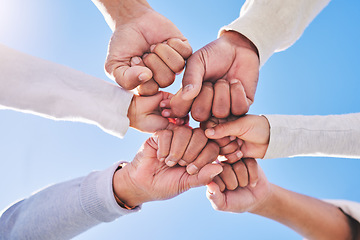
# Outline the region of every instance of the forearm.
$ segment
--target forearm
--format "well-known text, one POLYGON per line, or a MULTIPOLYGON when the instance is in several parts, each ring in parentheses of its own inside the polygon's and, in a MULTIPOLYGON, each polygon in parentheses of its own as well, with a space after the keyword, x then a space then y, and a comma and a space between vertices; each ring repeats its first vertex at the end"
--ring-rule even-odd
POLYGON ((91 0, 97 7, 103 15, 110 28, 114 31, 117 25, 125 23, 129 20, 140 15, 145 11, 152 7, 148 4, 146 0, 91 0))
POLYGON ((13 205, 4 212, 0 219, 0 239, 44 239, 48 240, 55 239, 69 239, 100 223, 112 221, 121 216, 137 210, 130 211, 122 208, 116 203, 113 193, 112 182, 113 174, 118 165, 116 164, 111 167, 103 171, 94 172, 85 177, 76 179, 51 186, 13 205))
POLYGON ((360 158, 360 113, 355 114, 333 115, 326 116, 274 115, 270 115, 264 116, 268 119, 270 126, 270 140, 268 148, 264 158, 276 158, 296 156, 326 156, 350 158, 360 158))
POLYGON ((125 91, 116 85, 61 65, 37 58, 0 45, 0 108, 7 108, 39 115, 59 120, 67 120, 95 124, 110 134, 121 137, 126 133, 129 125, 129 121, 127 117, 128 108, 132 98, 132 93, 125 91))
POLYGON ((293 0, 247 0, 243 6, 240 13, 240 17, 227 26, 223 27, 220 31, 231 30, 241 33, 254 43, 259 52, 260 58, 260 66, 262 66, 274 52, 280 51, 284 50, 290 46, 300 37, 307 26, 328 3, 331 0, 305 0, 301 1, 293 0))
POLYGON ((275 185, 271 185, 272 189, 272 192, 262 205, 251 212, 277 221, 289 227, 303 236, 309 239, 322 239, 327 240, 352 239, 352 234, 348 219, 347 217, 340 209, 333 205, 317 199, 310 197, 286 190, 275 185))

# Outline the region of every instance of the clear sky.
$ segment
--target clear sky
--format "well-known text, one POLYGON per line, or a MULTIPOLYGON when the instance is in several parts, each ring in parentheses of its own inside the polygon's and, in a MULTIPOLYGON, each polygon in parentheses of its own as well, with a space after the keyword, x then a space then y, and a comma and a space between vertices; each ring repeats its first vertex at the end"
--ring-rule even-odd
MULTIPOLYGON (((311 24, 297 43, 284 52, 275 54, 261 70, 255 102, 249 112, 254 114, 289 114, 318 115, 340 114, 360 111, 360 83, 359 79, 360 31, 360 2, 334 0, 311 24)), ((95 126, 70 122, 60 122, 3 109, 0 113, 0 192, 0 209, 50 184, 85 175, 93 170, 106 168, 118 160, 131 160, 142 143, 149 135, 130 129, 124 139, 118 139, 103 132, 95 126)), ((104 74, 103 65, 111 32, 99 12, 90 0, 31 0, 0 0, 0 43, 39 57, 63 64, 109 81, 104 74)), ((161 240, 174 239, 302 239, 295 232, 273 221, 249 214, 233 214, 214 211, 205 196, 205 186, 188 192, 174 199, 161 202, 145 203, 141 212, 121 218, 114 222, 100 225, 76 238, 81 240, 110 239, 154 239, 161 240)), ((318 158, 302 158, 263 160, 259 161, 270 181, 288 189, 319 198, 335 198, 360 201, 360 161, 352 159, 318 158)), ((244 1, 200 1, 188 0, 178 1, 148 0, 153 8, 173 21, 189 40, 195 50, 216 39, 219 28, 235 19, 244 1)), ((181 85, 181 74, 173 86, 166 90, 174 93, 181 85)))

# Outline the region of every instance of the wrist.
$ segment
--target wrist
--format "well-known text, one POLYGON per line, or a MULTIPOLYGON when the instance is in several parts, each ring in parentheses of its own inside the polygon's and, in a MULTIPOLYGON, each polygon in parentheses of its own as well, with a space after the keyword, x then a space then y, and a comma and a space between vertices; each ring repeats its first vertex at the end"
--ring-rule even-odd
POLYGON ((272 211, 278 207, 276 206, 280 203, 277 202, 278 196, 278 190, 276 185, 270 183, 269 186, 269 191, 267 195, 259 202, 248 211, 250 213, 266 217, 267 216, 272 215, 272 211))
POLYGON ((225 31, 221 32, 220 37, 224 37, 225 38, 229 41, 235 45, 239 47, 244 47, 249 49, 256 53, 259 58, 259 53, 257 48, 254 43, 245 36, 242 34, 238 32, 230 30, 231 31, 225 31))
POLYGON ((130 176, 127 170, 126 164, 120 164, 119 168, 118 168, 114 174, 113 179, 113 191, 115 199, 120 206, 127 209, 132 209, 142 204, 143 203, 138 196, 140 195, 136 193, 136 189, 131 181, 130 176))
POLYGON ((137 18, 144 14, 144 13, 150 9, 152 9, 146 0, 92 0, 99 10, 100 10, 109 26, 114 32, 116 26, 120 25, 125 24, 135 18, 137 18))

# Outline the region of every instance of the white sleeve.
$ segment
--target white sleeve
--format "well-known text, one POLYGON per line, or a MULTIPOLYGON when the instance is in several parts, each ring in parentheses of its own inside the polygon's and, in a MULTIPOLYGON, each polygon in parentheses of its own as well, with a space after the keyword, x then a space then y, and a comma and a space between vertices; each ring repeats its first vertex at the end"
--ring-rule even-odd
POLYGON ((116 85, 86 74, 61 65, 37 58, 11 49, 0 44, 0 109, 5 108, 39 115, 54 119, 75 121, 93 124, 98 126, 106 132, 119 137, 123 137, 129 126, 129 121, 127 117, 128 108, 132 98, 133 94, 120 88, 116 85))
POLYGON ((360 223, 360 203, 346 200, 331 200, 327 199, 323 201, 325 201, 334 205, 340 208, 347 214, 360 223))
POLYGON ((113 175, 118 166, 118 163, 105 170, 101 171, 93 172, 86 176, 50 186, 34 194, 30 197, 14 204, 7 209, 0 217, 0 240, 22 239, 35 240, 52 240, 69 239, 103 222, 109 222, 114 220, 121 216, 134 212, 140 211, 140 207, 130 210, 122 208, 117 204, 113 194, 113 187, 112 183, 113 175))
POLYGON ((282 51, 291 46, 302 34, 305 29, 317 15, 331 0, 247 0, 243 6, 240 13, 240 17, 228 25, 222 28, 220 32, 229 30, 236 31, 242 34, 252 41, 259 51, 260 59, 260 66, 262 66, 274 52, 282 51))
POLYGON ((283 115, 266 115, 270 125, 270 142, 266 153, 263 159, 299 156, 324 156, 350 158, 360 158, 360 113, 353 114, 317 116, 283 115))

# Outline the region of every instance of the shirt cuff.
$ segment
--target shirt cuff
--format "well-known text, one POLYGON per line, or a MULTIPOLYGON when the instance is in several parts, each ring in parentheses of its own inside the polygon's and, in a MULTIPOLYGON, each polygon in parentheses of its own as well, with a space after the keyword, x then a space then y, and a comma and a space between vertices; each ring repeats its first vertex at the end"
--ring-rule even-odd
POLYGON ((117 163, 112 166, 106 170, 93 172, 88 175, 83 181, 81 185, 80 196, 81 205, 84 211, 90 216, 102 222, 109 222, 114 220, 121 216, 140 211, 141 207, 140 205, 135 208, 130 210, 120 207, 117 203, 114 196, 113 189, 113 176, 116 170, 120 163, 117 163))

